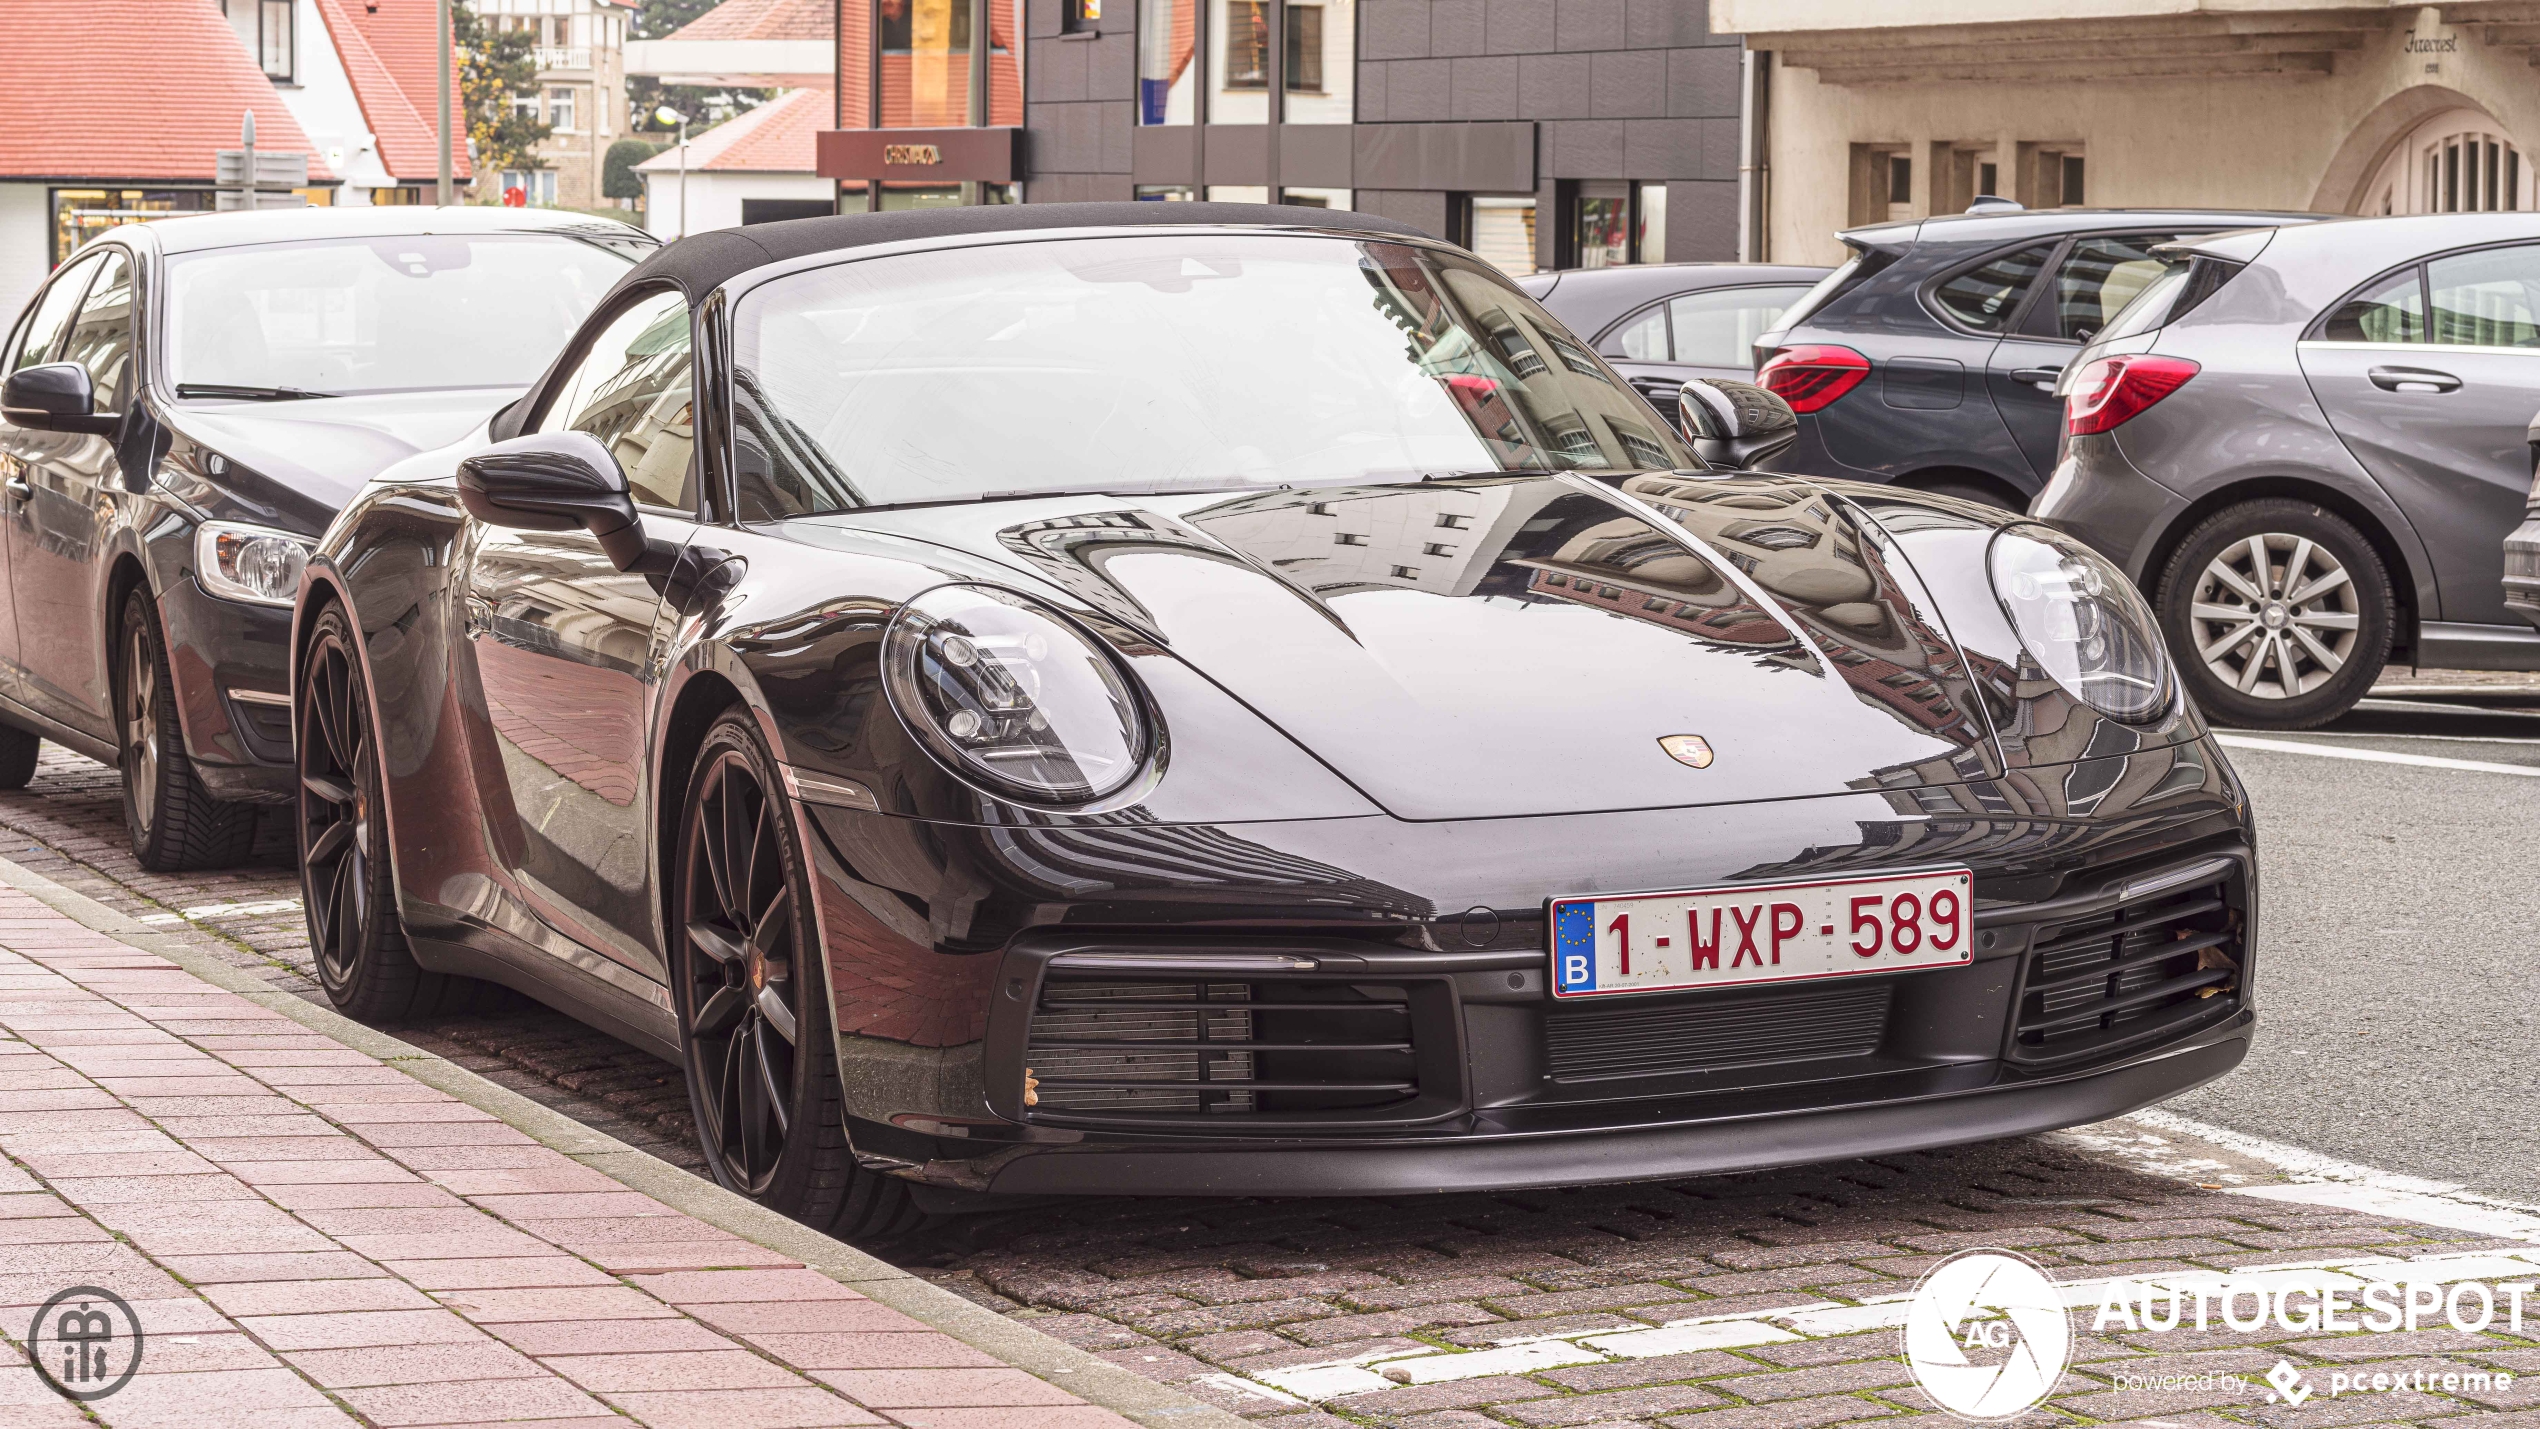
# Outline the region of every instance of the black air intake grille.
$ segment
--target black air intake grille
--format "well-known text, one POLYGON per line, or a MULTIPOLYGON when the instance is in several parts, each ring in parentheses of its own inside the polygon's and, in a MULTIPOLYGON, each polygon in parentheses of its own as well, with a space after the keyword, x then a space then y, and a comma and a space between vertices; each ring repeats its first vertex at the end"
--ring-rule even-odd
POLYGON ((2164 892, 2090 917, 2040 928, 2028 961, 2014 1042, 2014 1058, 2025 1061, 2058 1061, 2105 1051, 2238 1008, 2245 961, 2237 875, 2213 882, 2164 892))
POLYGON ((1879 1048, 1887 1023, 1893 985, 1884 981, 1784 991, 1716 1003, 1564 1008, 1547 1019, 1547 1063, 1553 1080, 1567 1082, 1668 1075, 1737 1066, 1869 1055, 1879 1048))
POLYGON ((1413 1010, 1402 989, 1354 983, 1136 979, 1054 975, 1043 985, 1028 1033, 1025 1063, 1036 1079, 1038 1115, 1187 1118, 1288 1113, 1376 1112, 1412 1101, 1422 1090, 1413 1048, 1413 1010))

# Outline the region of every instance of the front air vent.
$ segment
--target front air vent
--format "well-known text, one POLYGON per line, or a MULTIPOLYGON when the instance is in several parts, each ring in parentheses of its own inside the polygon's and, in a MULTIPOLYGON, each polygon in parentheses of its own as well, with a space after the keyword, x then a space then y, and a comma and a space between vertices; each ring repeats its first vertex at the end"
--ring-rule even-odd
POLYGON ((1553 1081, 1569 1083, 1702 1072, 1735 1067, 1865 1056, 1876 1052, 1884 1038, 1893 991, 1891 979, 1870 982, 1735 995, 1692 1004, 1680 1002, 1556 1008, 1547 1019, 1547 1069, 1553 1081))
POLYGON ((2104 1053, 2222 1018, 2240 1007, 2247 983, 2245 884, 2237 869, 2221 878, 2136 899, 2086 917, 2040 926, 2027 960, 2012 1049, 2014 1061, 2061 1062, 2104 1053))
POLYGON ((1024 1059, 1037 1087, 1034 1121, 1105 1122, 1399 1119, 1425 1099, 1419 1029, 1424 1021, 1414 987, 1331 979, 1185 978, 1079 973, 1053 967, 1041 987, 1028 1026, 1024 1059))

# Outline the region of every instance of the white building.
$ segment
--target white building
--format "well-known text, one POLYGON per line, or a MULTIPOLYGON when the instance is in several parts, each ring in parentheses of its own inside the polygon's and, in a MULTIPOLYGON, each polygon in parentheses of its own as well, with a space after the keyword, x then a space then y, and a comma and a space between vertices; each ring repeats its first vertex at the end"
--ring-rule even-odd
POLYGON ((777 98, 690 139, 684 161, 674 145, 636 167, 646 187, 645 222, 648 229, 665 240, 690 233, 836 212, 836 184, 815 172, 816 133, 835 126, 835 95, 825 87, 788 90, 777 98))

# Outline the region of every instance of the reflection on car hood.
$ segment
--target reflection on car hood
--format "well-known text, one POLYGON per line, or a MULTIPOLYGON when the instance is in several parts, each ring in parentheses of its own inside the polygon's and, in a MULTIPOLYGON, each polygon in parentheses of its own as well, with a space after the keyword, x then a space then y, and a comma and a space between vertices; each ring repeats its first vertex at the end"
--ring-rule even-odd
POLYGON ((1623 496, 1589 481, 1547 475, 1138 500, 1122 507, 1017 521, 1012 507, 936 513, 923 535, 1029 568, 1113 617, 1147 630, 1401 818, 1451 819, 1710 804, 1950 782, 1990 771, 1989 738, 1957 655, 1910 576, 1815 487, 1792 479, 1634 478, 1623 496), (1661 739, 1695 734, 1715 756, 1702 768, 1672 758, 1661 739))
POLYGON ((250 504, 299 513, 319 529, 373 476, 401 459, 458 441, 521 391, 515 386, 163 409, 163 415, 179 431, 249 471, 227 479, 250 504))

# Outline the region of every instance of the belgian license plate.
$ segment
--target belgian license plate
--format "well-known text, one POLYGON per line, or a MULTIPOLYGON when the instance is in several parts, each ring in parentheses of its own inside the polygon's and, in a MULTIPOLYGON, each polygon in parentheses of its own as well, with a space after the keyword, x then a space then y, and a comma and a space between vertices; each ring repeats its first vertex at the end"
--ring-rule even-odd
POLYGON ((1971 873, 1964 868, 1833 880, 1743 885, 1683 891, 1553 900, 1551 907, 1555 994, 1565 998, 1805 980, 1967 964, 1972 959, 1971 873))

